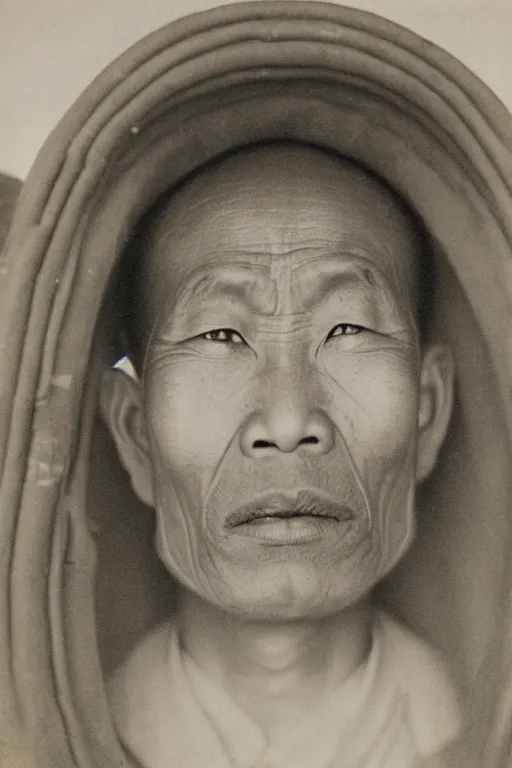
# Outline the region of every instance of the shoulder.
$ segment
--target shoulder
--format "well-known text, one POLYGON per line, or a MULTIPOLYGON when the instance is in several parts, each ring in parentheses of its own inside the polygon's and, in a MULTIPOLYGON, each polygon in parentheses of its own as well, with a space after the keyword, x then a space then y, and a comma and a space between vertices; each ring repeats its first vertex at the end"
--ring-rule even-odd
POLYGON ((380 613, 379 622, 385 670, 390 682, 403 700, 407 713, 407 718, 417 747, 423 757, 428 757, 442 749, 457 737, 461 727, 460 709, 456 690, 447 666, 440 654, 408 628, 385 613, 380 613))

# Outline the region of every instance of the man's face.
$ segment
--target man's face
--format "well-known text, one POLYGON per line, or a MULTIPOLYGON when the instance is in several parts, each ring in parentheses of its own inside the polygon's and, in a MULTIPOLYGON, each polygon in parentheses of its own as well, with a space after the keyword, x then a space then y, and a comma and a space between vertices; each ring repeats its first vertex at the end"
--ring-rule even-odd
POLYGON ((384 189, 353 166, 311 150, 266 148, 230 159, 199 177, 175 199, 153 232, 149 292, 158 309, 146 356, 142 388, 158 526, 158 549, 167 567, 187 588, 226 610, 252 618, 273 620, 324 616, 359 601, 391 568, 407 548, 412 535, 421 369, 416 318, 416 240, 405 217, 384 189))

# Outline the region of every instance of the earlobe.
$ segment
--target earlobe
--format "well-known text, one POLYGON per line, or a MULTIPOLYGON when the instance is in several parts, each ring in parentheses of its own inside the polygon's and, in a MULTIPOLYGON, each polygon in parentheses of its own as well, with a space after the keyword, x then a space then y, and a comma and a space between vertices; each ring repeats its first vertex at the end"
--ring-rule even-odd
POLYGON ((418 416, 418 449, 416 479, 420 482, 428 477, 433 470, 440 450, 446 436, 453 408, 455 369, 455 364, 453 354, 450 348, 443 344, 437 344, 428 347, 422 355, 418 416))
POLYGON ((140 387, 136 380, 120 369, 108 369, 103 373, 100 390, 99 403, 101 415, 109 430, 115 443, 120 460, 130 477, 132 486, 136 494, 143 503, 149 506, 153 506, 152 474, 148 440, 140 387))

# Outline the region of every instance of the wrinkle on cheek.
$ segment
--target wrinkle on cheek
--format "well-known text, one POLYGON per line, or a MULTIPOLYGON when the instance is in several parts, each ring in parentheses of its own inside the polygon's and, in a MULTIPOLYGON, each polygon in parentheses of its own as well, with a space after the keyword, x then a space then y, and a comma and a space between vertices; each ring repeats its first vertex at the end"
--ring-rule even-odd
MULTIPOLYGON (((329 411, 334 414, 343 450, 347 475, 352 474, 352 494, 358 494, 366 512, 368 535, 361 547, 360 555, 353 565, 353 579, 369 581, 381 578, 397 561, 411 540, 414 528, 414 487, 410 486, 410 470, 414 445, 403 445, 403 434, 397 437, 401 450, 391 451, 392 431, 388 434, 384 423, 371 425, 372 410, 366 406, 358 384, 358 377, 377 379, 379 371, 388 371, 383 377, 391 402, 398 403, 414 379, 414 364, 411 360, 410 347, 392 342, 387 349, 373 350, 373 358, 368 357, 368 351, 346 353, 344 379, 340 380, 328 366, 318 366, 313 375, 324 377, 323 398, 329 393, 329 411), (361 434, 361 420, 379 437, 374 450, 368 450, 369 443, 361 434), (368 362, 379 361, 377 370, 368 362), (383 446, 386 456, 378 455, 383 446)), ((211 365, 207 390, 212 411, 236 413, 223 445, 217 442, 214 460, 206 459, 204 466, 191 462, 181 468, 178 483, 170 466, 161 467, 161 482, 165 490, 159 500, 162 523, 164 561, 181 582, 193 591, 198 592, 216 603, 219 595, 235 595, 229 561, 219 556, 219 547, 229 545, 222 542, 222 532, 208 519, 208 499, 229 463, 229 455, 238 455, 234 444, 243 421, 255 407, 254 390, 259 391, 256 376, 269 370, 233 366, 229 391, 223 388, 225 361, 220 361, 218 384, 211 375, 216 363, 211 365), (212 401, 210 394, 218 389, 218 400, 212 401)), ((158 391, 171 397, 175 390, 174 373, 181 380, 183 371, 195 371, 188 357, 183 360, 184 369, 178 357, 165 367, 154 369, 154 375, 165 379, 165 387, 159 382, 158 391)), ((314 478, 319 487, 332 488, 332 477, 322 475, 323 464, 312 454, 304 453, 304 476, 314 478)), ((219 510, 237 503, 238 482, 227 483, 231 494, 218 493, 219 510)), ((318 583, 318 590, 334 588, 326 575, 318 583)), ((240 477, 244 488, 251 488, 251 482, 245 473, 240 477)), ((190 399, 197 411, 199 388, 190 399)), ((290 599, 300 592, 300 585, 292 589, 290 581, 290 599)), ((303 348, 297 345, 295 354, 304 361, 303 348)), ((309 364, 302 371, 309 370, 310 378, 313 373, 309 364)), ((238 468, 236 461, 231 470, 238 468)))
POLYGON ((218 342, 198 341, 182 342, 178 343, 170 341, 163 336, 154 341, 146 363, 146 379, 159 373, 165 372, 169 373, 169 382, 173 378, 182 376, 184 370, 193 388, 197 388, 198 381, 204 385, 204 392, 209 397, 215 390, 215 384, 219 391, 219 385, 227 385, 235 381, 239 384, 252 374, 256 361, 255 356, 251 349, 242 344, 236 351, 228 350, 222 354, 218 354, 222 349, 227 350, 218 342), (192 369, 189 374, 188 369, 192 369))
MULTIPOLYGON (((414 343, 392 340, 388 341, 384 339, 355 349, 326 354, 324 349, 317 356, 317 366, 319 371, 338 389, 358 403, 359 399, 354 392, 367 393, 368 404, 372 406, 381 402, 376 388, 380 383, 383 396, 395 393, 406 395, 406 389, 414 388, 419 372, 414 343), (371 384, 370 389, 366 385, 371 384)), ((361 404, 362 409, 366 411, 366 406, 361 404)))
POLYGON ((369 530, 372 526, 372 507, 365 480, 356 462, 348 442, 345 438, 342 431, 338 429, 337 434, 342 441, 344 446, 346 455, 349 461, 350 467, 357 484, 358 489, 363 499, 367 517, 367 523, 369 530))
POLYGON ((172 574, 185 583, 190 583, 187 574, 191 569, 193 573, 197 571, 197 553, 194 546, 195 536, 190 524, 191 518, 187 516, 174 484, 167 479, 165 483, 160 482, 156 498, 157 530, 157 551, 161 560, 172 574))
POLYGON ((161 560, 178 581, 193 591, 199 589, 214 602, 216 598, 216 585, 222 585, 224 590, 227 586, 218 567, 215 551, 215 542, 211 543, 207 528, 201 525, 202 519, 191 500, 179 493, 175 484, 169 483, 169 477, 163 487, 164 493, 159 496, 156 510, 158 519, 157 538, 157 550, 161 560))
MULTIPOLYGON (((181 464, 178 468, 174 466, 172 460, 158 461, 158 485, 160 492, 157 502, 157 512, 160 530, 158 550, 163 561, 174 575, 192 590, 199 588, 214 601, 216 586, 225 592, 229 585, 224 580, 215 555, 216 542, 212 538, 211 528, 208 524, 205 501, 208 489, 213 482, 226 453, 232 445, 238 434, 238 428, 249 405, 247 395, 252 379, 252 374, 243 367, 228 382, 223 376, 224 385, 215 387, 218 402, 212 402, 209 396, 207 408, 215 413, 236 411, 240 417, 229 434, 221 454, 215 453, 215 463, 206 462, 203 466, 193 461, 194 445, 193 437, 188 439, 189 458, 185 460, 182 451, 187 452, 187 447, 179 444, 169 432, 180 428, 175 419, 164 419, 165 415, 173 406, 173 393, 175 389, 175 374, 180 380, 184 371, 195 372, 188 362, 170 356, 165 365, 150 367, 149 376, 153 393, 150 399, 157 404, 151 409, 153 416, 152 440, 155 456, 179 456, 181 464)), ((184 419, 197 417, 197 404, 202 401, 193 395, 190 402, 196 404, 195 413, 183 414, 184 419)), ((197 387, 196 393, 200 393, 197 376, 192 376, 191 385, 197 387)), ((212 393, 211 369, 205 392, 212 393)), ((222 374, 222 365, 216 369, 222 374)), ((203 418, 207 415, 204 409, 203 418)))
POLYGON ((374 543, 380 552, 378 571, 384 574, 397 562, 411 541, 414 533, 414 463, 415 459, 417 367, 412 345, 394 343, 382 349, 348 352, 344 358, 345 368, 334 368, 326 363, 320 367, 330 393, 330 411, 336 414, 335 420, 340 424, 339 432, 345 444, 360 491, 365 497, 374 534, 374 543), (377 383, 380 377, 382 384, 382 398, 379 402, 377 383), (398 404, 408 403, 405 408, 398 409, 398 404), (362 430, 362 422, 367 425, 362 430))
MULTIPOLYGON (((342 381, 331 372, 328 369, 325 374, 338 391, 341 392, 341 396, 345 399, 349 399, 356 407, 359 413, 365 414, 368 418, 370 414, 364 402, 357 397, 351 390, 358 389, 354 387, 352 381, 349 386, 344 385, 342 381)), ((350 424, 353 431, 354 427, 354 422, 352 418, 346 415, 345 418, 350 424)), ((332 395, 332 400, 340 400, 332 395)))

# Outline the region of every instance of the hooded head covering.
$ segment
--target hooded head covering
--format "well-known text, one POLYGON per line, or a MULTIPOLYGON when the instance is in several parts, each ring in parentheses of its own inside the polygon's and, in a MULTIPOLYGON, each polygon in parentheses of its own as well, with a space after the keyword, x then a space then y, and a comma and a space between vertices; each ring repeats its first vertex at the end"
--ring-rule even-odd
POLYGON ((448 656, 458 677, 465 704, 466 731, 454 759, 456 765, 499 766, 507 762, 512 731, 509 552, 512 529, 510 463, 512 357, 506 324, 512 316, 512 123, 505 109, 471 73, 444 52, 400 27, 371 14, 329 4, 286 1, 235 4, 183 19, 149 36, 111 65, 78 100, 45 144, 24 186, 0 266, 0 454, 1 482, 0 671, 0 764, 17 768, 112 767, 126 764, 108 716, 98 644, 107 667, 119 651, 121 631, 103 629, 113 608, 126 600, 138 633, 152 620, 146 603, 162 577, 154 564, 137 576, 142 562, 133 545, 115 549, 130 503, 105 446, 106 435, 96 428, 97 379, 102 366, 115 360, 115 318, 99 312, 135 223, 163 193, 220 153, 257 142, 282 139, 322 146, 366 165, 392 185, 422 217, 435 243, 440 278, 432 334, 451 343, 456 357, 458 382, 456 412, 436 473, 419 491, 417 544, 382 589, 381 599, 448 656), (95 606, 94 589, 97 558, 99 602, 95 606), (115 563, 128 563, 121 577, 115 563), (107 534, 119 522, 118 537, 107 534))

